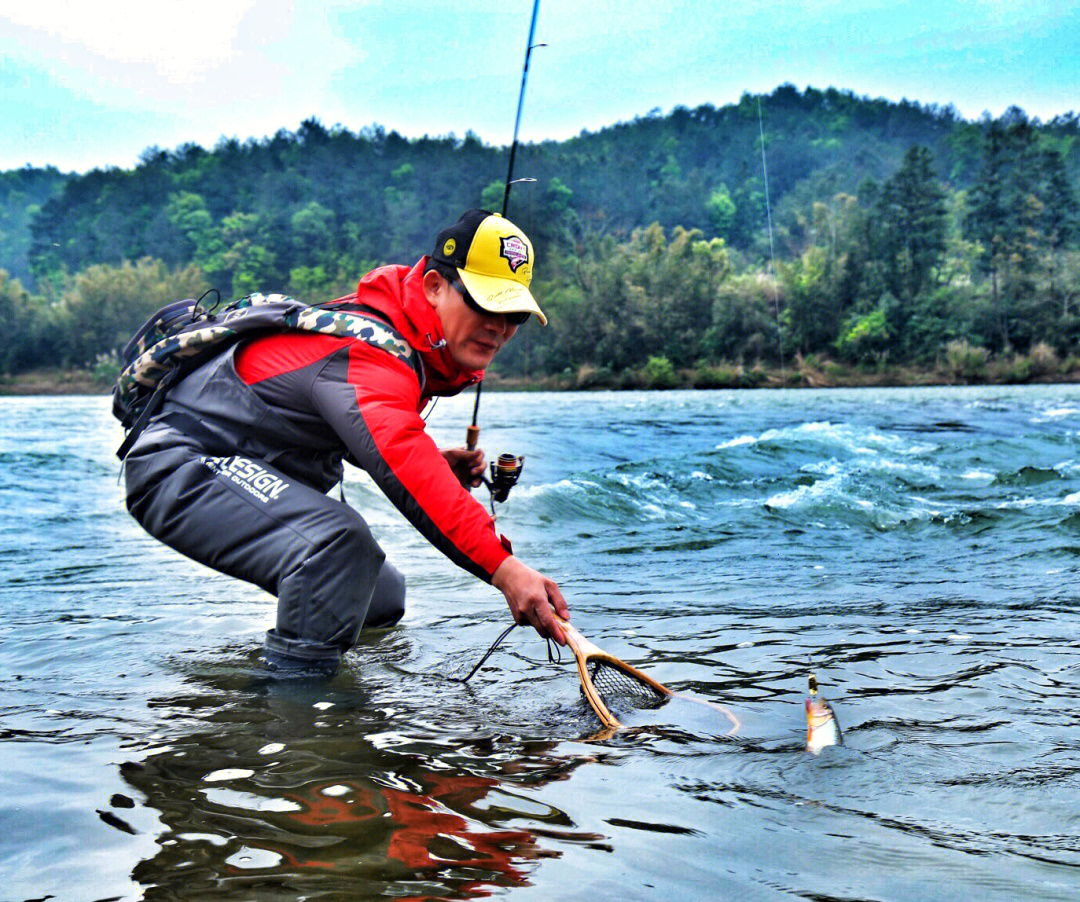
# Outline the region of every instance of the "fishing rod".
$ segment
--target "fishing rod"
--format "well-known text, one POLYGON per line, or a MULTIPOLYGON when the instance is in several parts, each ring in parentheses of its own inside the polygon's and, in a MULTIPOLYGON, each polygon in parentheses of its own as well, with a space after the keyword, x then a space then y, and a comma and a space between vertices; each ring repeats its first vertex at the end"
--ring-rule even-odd
POLYGON ((547 45, 533 43, 539 7, 539 0, 534 0, 534 4, 532 14, 523 67, 515 124, 509 159, 502 209, 502 216, 506 216, 513 177, 513 171, 518 141, 518 136, 531 54, 534 47, 547 45))
MULTIPOLYGON (((514 127, 504 191, 501 215, 506 218, 511 188, 514 184, 536 182, 534 178, 513 179, 514 166, 519 139, 519 132, 531 55, 534 48, 547 45, 534 43, 540 0, 534 0, 529 32, 526 47, 514 127)), ((505 501, 509 493, 520 477, 524 458, 505 453, 500 455, 497 461, 491 463, 491 480, 482 477, 491 494, 492 510, 494 515, 494 503, 505 501)), ((478 415, 483 381, 477 382, 472 421, 466 431, 466 449, 476 450, 480 434, 478 415)))

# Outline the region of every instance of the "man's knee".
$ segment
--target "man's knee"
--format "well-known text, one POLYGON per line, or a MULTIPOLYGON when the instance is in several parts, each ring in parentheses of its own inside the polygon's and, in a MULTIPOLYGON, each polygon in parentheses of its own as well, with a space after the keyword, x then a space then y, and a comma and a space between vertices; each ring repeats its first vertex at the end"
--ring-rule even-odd
POLYGON ((331 595, 342 601, 342 591, 347 589, 350 597, 365 586, 370 590, 375 582, 375 576, 385 560, 385 554, 374 538, 362 517, 348 509, 343 509, 341 515, 319 525, 317 535, 303 554, 303 566, 308 571, 309 591, 331 595))
POLYGON ((385 553, 375 541, 367 525, 360 516, 354 514, 348 518, 334 542, 344 568, 352 571, 349 578, 350 598, 354 599, 353 613, 363 616, 362 623, 355 624, 359 629, 391 627, 401 620, 405 611, 405 576, 385 558, 385 553), (373 573, 377 574, 369 597, 364 593, 373 573), (371 598, 366 605, 362 604, 366 598, 371 598))
POLYGON ((405 577, 389 562, 384 561, 379 573, 363 625, 365 629, 371 628, 390 627, 402 619, 405 609, 405 577))
POLYGON ((343 649, 352 645, 367 618, 369 605, 385 555, 361 517, 342 505, 339 510, 331 510, 319 525, 320 534, 307 549, 299 566, 285 574, 277 588, 279 602, 278 629, 282 634, 334 644, 343 649))
POLYGON ((347 515, 329 531, 324 554, 335 556, 347 567, 358 567, 366 569, 373 563, 380 567, 386 557, 363 518, 350 509, 346 509, 347 515))

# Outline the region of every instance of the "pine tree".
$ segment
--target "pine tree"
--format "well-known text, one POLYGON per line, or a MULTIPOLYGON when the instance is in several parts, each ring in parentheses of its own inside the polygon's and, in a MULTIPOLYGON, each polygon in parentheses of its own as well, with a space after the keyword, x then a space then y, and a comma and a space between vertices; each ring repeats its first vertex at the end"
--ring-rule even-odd
POLYGON ((983 268, 992 279, 995 302, 998 290, 997 276, 1001 261, 1006 228, 1005 182, 1006 178, 1006 138, 1004 128, 996 121, 991 123, 985 138, 983 162, 978 179, 972 191, 968 226, 971 235, 984 246, 983 268))
POLYGON ((915 146, 906 152, 901 168, 884 184, 877 206, 880 224, 881 246, 890 291, 900 302, 895 309, 893 327, 898 334, 903 332, 916 300, 929 288, 945 251, 946 223, 945 193, 933 170, 931 153, 927 147, 915 146))

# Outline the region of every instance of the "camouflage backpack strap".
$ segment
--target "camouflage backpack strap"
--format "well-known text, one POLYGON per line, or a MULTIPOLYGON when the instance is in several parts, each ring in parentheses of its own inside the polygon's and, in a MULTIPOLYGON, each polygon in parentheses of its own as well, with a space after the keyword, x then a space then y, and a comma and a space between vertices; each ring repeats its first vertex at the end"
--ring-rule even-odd
POLYGON ((417 355, 405 338, 388 324, 372 316, 313 307, 305 307, 287 318, 294 329, 341 336, 349 336, 381 348, 407 362, 417 355))
POLYGON ((114 413, 130 431, 116 454, 123 460, 144 428, 161 407, 167 390, 197 365, 230 347, 238 338, 276 332, 302 331, 349 337, 361 340, 396 356, 416 372, 422 387, 424 375, 420 356, 390 324, 373 316, 312 307, 285 295, 256 293, 235 302, 218 315, 199 310, 196 302, 182 302, 159 311, 125 348, 125 359, 130 359, 113 388, 114 413), (186 321, 174 315, 174 308, 191 312, 186 321), (166 314, 171 325, 162 325, 166 314))
POLYGON ((378 316, 316 307, 305 307, 289 317, 292 327, 300 330, 355 338, 396 356, 414 370, 423 389, 425 377, 421 356, 397 330, 378 316))
MULTIPOLYGON (((135 359, 123 369, 114 387, 114 411, 142 409, 138 403, 139 395, 148 391, 156 392, 166 377, 178 370, 182 361, 196 356, 235 337, 236 331, 213 320, 194 321, 191 327, 177 334, 162 339, 155 344, 141 351, 135 359)), ((122 417, 125 426, 130 424, 122 417)))
POLYGON ((270 330, 287 328, 286 315, 303 304, 283 295, 253 295, 235 302, 223 312, 216 314, 199 306, 199 302, 190 299, 169 305, 156 312, 125 346, 122 355, 124 366, 113 388, 113 412, 126 428, 136 432, 136 424, 145 424, 145 409, 159 407, 164 391, 180 377, 173 375, 178 369, 186 372, 187 366, 202 355, 208 356, 231 343, 242 333, 262 329, 270 330))

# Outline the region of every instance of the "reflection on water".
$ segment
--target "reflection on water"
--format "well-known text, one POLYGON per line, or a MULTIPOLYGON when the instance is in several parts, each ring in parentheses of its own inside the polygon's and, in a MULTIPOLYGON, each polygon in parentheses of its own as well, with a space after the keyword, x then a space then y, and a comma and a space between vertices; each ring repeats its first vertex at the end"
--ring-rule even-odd
MULTIPOLYGON (((348 893, 350 898, 470 898, 487 895, 496 887, 526 886, 537 859, 559 855, 557 848, 544 846, 544 837, 593 845, 602 838, 575 830, 568 815, 536 798, 548 782, 565 779, 591 756, 557 755, 556 743, 507 737, 411 739, 399 732, 367 732, 386 725, 373 719, 362 688, 300 683, 265 684, 255 690, 229 685, 196 696, 198 707, 215 710, 210 723, 191 733, 170 737, 167 747, 120 766, 124 778, 147 806, 159 812, 165 829, 158 837, 159 853, 135 867, 134 877, 146 886, 148 899, 190 898, 213 892, 215 898, 248 898, 257 887, 261 898, 275 898, 274 892, 302 894, 348 893)), ((196 699, 156 699, 153 703, 179 713, 196 699)))
MULTIPOLYGON (((626 717, 629 729, 604 735, 579 693, 573 664, 550 665, 535 634, 517 629, 465 687, 446 678, 466 672, 507 623, 499 596, 438 557, 364 479, 351 476, 346 490, 409 580, 409 610, 401 627, 366 637, 331 682, 269 681, 256 659, 275 605, 266 594, 198 567, 145 537, 125 513, 112 455, 119 438, 105 399, 0 399, 0 611, 0 897, 15 899, 461 899, 530 893, 552 899, 847 899, 1018 902, 1076 899, 1080 876, 1080 594, 1080 387, 493 396, 485 400, 488 451, 526 454, 529 466, 499 520, 523 557, 560 578, 578 630, 678 692, 730 706, 743 725, 736 736, 716 710, 678 700, 626 717), (803 700, 811 668, 839 714, 846 744, 807 755, 803 700)), ((441 403, 431 425, 442 445, 456 442, 471 412, 466 398, 441 403)))

